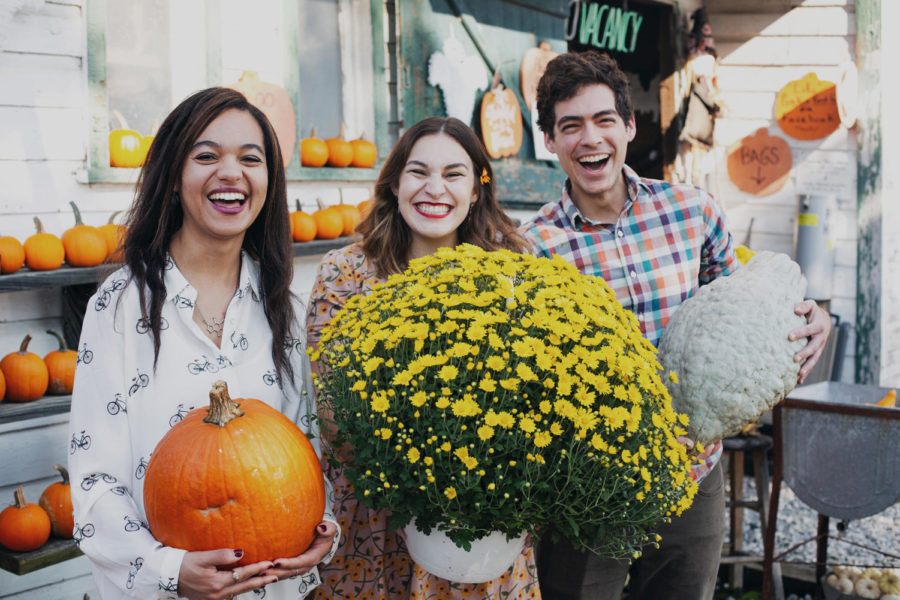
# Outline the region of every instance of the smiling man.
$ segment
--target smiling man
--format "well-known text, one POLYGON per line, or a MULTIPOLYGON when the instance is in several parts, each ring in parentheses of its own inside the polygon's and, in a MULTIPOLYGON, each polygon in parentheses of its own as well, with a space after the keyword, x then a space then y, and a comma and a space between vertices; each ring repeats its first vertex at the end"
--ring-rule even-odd
MULTIPOLYGON (((550 62, 539 83, 537 98, 538 120, 548 150, 556 154, 567 178, 560 198, 543 206, 539 213, 519 230, 533 245, 533 253, 543 256, 561 255, 585 274, 604 277, 624 307, 637 315, 644 336, 656 346, 672 313, 702 285, 734 271, 738 265, 722 211, 712 196, 698 187, 642 178, 624 163, 628 144, 634 139, 636 128, 627 78, 610 57, 593 52, 562 54, 550 62)), ((546 535, 538 547, 537 559, 542 596, 546 600, 619 600, 630 570, 629 600, 701 600, 713 598, 724 530, 724 491, 722 470, 718 463, 722 452, 721 441, 708 445, 692 472, 700 487, 691 509, 656 529, 662 537, 659 548, 647 547, 642 558, 629 566, 627 561, 601 560, 591 553, 578 553, 566 539, 554 544, 546 535)), ((801 383, 820 357, 830 329, 830 317, 811 300, 798 304, 794 311, 807 317, 808 324, 790 333, 791 339, 810 338, 806 346, 794 358, 803 363, 799 377, 801 383)))

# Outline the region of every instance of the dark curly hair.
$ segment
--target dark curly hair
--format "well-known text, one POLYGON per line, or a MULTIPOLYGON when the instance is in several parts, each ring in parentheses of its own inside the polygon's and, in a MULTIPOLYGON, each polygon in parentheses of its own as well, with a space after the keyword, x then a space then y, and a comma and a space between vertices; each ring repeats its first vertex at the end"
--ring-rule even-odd
POLYGON ((545 71, 538 84, 537 97, 538 125, 542 131, 553 137, 555 121, 555 108, 557 103, 572 98, 586 85, 599 84, 607 85, 614 92, 616 109, 624 121, 628 122, 633 115, 633 107, 628 79, 618 66, 617 62, 606 54, 590 50, 583 52, 572 52, 559 55, 548 63, 545 71))

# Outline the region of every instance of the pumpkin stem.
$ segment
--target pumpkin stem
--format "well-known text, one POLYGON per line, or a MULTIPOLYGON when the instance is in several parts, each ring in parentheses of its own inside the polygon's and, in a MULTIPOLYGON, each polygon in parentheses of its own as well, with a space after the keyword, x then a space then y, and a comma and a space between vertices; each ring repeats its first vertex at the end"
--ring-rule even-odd
POLYGON ((245 413, 239 409, 240 404, 233 401, 228 394, 227 384, 223 380, 219 380, 213 383, 210 393, 210 404, 207 412, 207 416, 202 420, 206 423, 213 424, 223 428, 228 423, 234 419, 243 416, 245 413))
POLYGON ((117 216, 118 215, 122 212, 121 210, 117 210, 111 214, 107 223, 110 224, 114 224, 114 221, 117 216))
POLYGON ((55 464, 53 468, 58 471, 59 471, 62 478, 63 485, 69 485, 69 475, 67 469, 61 465, 55 464))
POLYGON ((49 329, 45 331, 56 338, 59 344, 59 352, 65 352, 69 350, 62 335, 56 331, 49 329))
POLYGON ((345 140, 345 123, 341 122, 339 130, 338 139, 339 139, 343 141, 345 140))
POLYGON ((26 334, 26 335, 22 342, 20 346, 19 354, 23 354, 27 353, 27 348, 32 338, 31 334, 26 334))
POLYGON ((27 503, 25 498, 23 486, 19 485, 14 492, 15 506, 19 509, 23 509, 27 507, 27 503))
POLYGON ((44 230, 43 225, 40 219, 36 216, 33 218, 35 225, 37 234, 38 233, 44 233, 44 230))
POLYGON ((344 202, 342 188, 338 188, 339 194, 339 204, 343 206, 344 202))
POLYGON ((151 136, 155 136, 158 131, 159 127, 159 120, 157 119, 153 119, 150 130, 149 135, 151 136))
POLYGON ((302 207, 299 198, 297 198, 296 200, 295 198, 296 207, 298 212, 302 211, 302 207))
POLYGON ((317 197, 316 200, 319 210, 323 210, 327 208, 327 207, 321 199, 317 197))
POLYGON ((116 109, 112 109, 111 112, 113 116, 119 124, 119 128, 123 130, 129 130, 128 124, 125 118, 120 111, 116 109))
POLYGON ((75 218, 75 225, 77 226, 84 225, 79 208, 77 206, 73 201, 69 201, 69 203, 72 208, 75 218))
POLYGON ((314 126, 312 126, 310 132, 310 138, 316 138, 317 136, 317 128, 314 126))

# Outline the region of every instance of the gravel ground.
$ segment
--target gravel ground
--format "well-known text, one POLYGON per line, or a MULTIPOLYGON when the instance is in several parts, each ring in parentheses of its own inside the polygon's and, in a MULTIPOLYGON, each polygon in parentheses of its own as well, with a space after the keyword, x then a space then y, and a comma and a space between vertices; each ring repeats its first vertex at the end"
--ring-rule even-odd
MULTIPOLYGON (((830 534, 841 539, 828 539, 828 561, 830 565, 844 564, 867 566, 900 568, 900 558, 893 558, 880 553, 885 552, 896 556, 900 555, 900 502, 873 516, 848 522, 846 529, 842 533, 838 529, 838 520, 830 519, 830 534), (845 540, 877 549, 882 552, 871 551, 845 542, 845 540)), ((794 545, 817 536, 818 514, 798 499, 789 487, 783 484, 781 490, 776 531, 775 555, 785 552, 794 545)), ((762 540, 758 514, 750 510, 745 510, 743 543, 746 553, 763 555, 762 540)), ((813 540, 783 557, 783 562, 815 563, 816 544, 813 540)), ((755 481, 751 478, 745 478, 745 498, 755 498, 755 481)))

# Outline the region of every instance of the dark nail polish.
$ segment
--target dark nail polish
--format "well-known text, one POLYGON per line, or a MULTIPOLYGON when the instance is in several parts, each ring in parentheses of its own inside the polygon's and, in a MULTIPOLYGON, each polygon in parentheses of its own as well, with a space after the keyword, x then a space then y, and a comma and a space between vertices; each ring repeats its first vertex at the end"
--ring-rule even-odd
POLYGON ((237 549, 233 551, 236 558, 241 558, 243 555, 243 550, 239 549, 237 549))
POLYGON ((327 532, 327 526, 324 524, 319 524, 317 527, 318 531, 324 534, 327 532))

